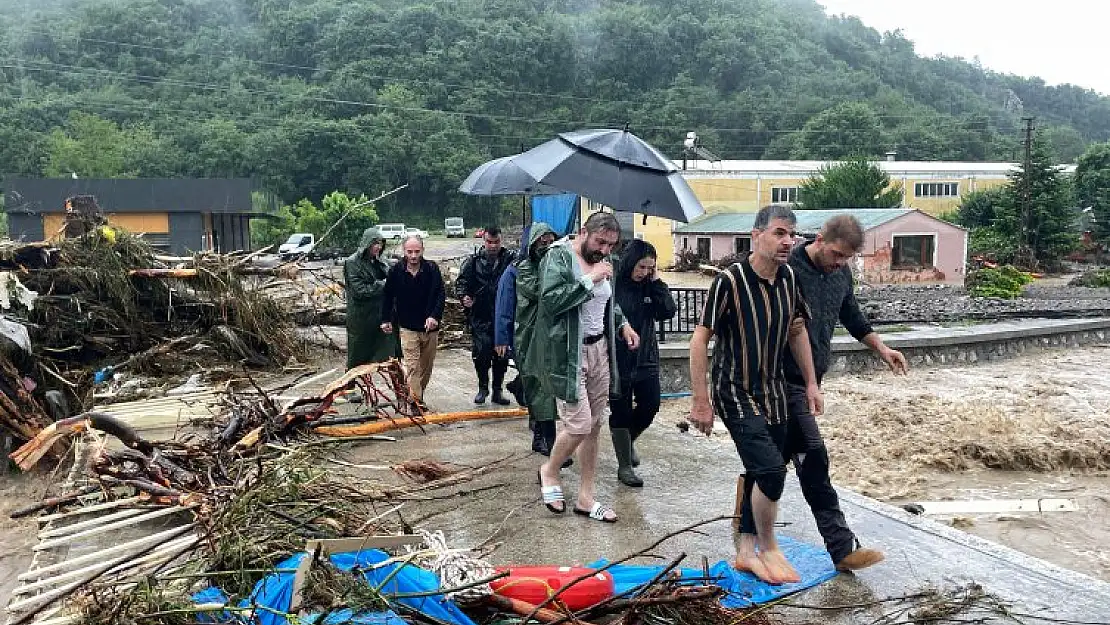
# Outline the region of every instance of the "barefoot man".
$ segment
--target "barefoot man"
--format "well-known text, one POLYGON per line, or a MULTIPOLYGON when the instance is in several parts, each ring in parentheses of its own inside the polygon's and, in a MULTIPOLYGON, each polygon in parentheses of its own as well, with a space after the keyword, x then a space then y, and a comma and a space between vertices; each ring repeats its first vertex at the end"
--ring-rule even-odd
POLYGON ((794 239, 796 218, 789 206, 771 205, 758 211, 752 231, 752 252, 749 258, 722 271, 714 280, 690 347, 690 365, 693 402, 689 421, 706 435, 712 431, 715 412, 719 414, 735 443, 744 467, 740 537, 735 567, 750 572, 768 583, 779 584, 800 581, 798 574, 780 550, 773 531, 786 474, 784 455, 788 409, 783 364, 788 347, 804 376, 807 405, 815 416, 822 412, 823 400, 815 375, 808 335, 804 323, 792 324, 793 319, 809 319, 809 311, 788 262, 794 239), (712 368, 712 405, 707 382, 708 343, 712 336, 716 337, 712 368))

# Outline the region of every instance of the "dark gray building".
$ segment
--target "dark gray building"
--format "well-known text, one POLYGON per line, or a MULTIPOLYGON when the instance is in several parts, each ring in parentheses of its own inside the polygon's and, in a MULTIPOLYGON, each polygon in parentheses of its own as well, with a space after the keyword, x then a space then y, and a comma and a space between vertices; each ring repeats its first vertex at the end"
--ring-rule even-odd
POLYGON ((171 254, 186 254, 197 251, 210 250, 223 253, 250 248, 250 218, 265 215, 252 208, 252 182, 248 179, 39 179, 8 177, 3 185, 10 238, 31 241, 49 239, 59 236, 64 224, 66 198, 79 195, 93 195, 111 224, 141 235, 154 245, 171 254))

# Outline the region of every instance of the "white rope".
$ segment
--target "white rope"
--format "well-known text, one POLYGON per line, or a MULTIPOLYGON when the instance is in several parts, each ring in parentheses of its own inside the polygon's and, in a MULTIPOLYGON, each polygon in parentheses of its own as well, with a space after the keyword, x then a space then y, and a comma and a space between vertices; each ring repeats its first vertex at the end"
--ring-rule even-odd
MULTIPOLYGON (((470 550, 452 549, 448 547, 443 531, 430 532, 420 529, 416 532, 422 537, 427 547, 427 555, 418 557, 421 566, 434 572, 439 577, 442 588, 457 588, 493 576, 495 571, 492 565, 482 559, 469 555, 470 550)), ((446 594, 446 598, 462 603, 476 603, 493 593, 488 583, 478 585, 446 594)))

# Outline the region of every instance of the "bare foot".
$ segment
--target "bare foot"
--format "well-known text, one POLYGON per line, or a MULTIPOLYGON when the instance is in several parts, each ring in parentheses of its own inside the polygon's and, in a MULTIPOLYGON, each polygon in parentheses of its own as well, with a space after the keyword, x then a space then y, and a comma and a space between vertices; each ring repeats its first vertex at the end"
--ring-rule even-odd
POLYGON ((801 578, 780 550, 777 549, 773 550, 760 551, 759 558, 768 571, 771 579, 765 580, 771 583, 777 584, 801 582, 801 578))
POLYGON ((751 573, 761 580, 770 583, 776 583, 770 580, 770 574, 767 568, 758 556, 754 552, 749 554, 738 554, 734 562, 734 568, 739 571, 751 573))

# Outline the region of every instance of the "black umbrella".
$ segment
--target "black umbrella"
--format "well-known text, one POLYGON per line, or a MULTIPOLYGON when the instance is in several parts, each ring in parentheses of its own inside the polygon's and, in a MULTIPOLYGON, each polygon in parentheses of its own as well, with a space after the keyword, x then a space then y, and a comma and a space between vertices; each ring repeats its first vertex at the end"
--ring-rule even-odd
POLYGON ((559 189, 540 183, 528 173, 515 164, 513 160, 517 155, 491 160, 479 166, 464 180, 458 189, 463 193, 484 196, 517 195, 544 195, 562 193, 559 189))
POLYGON ((704 208, 682 176, 677 166, 658 150, 626 130, 584 130, 564 134, 513 158, 513 163, 538 182, 584 196, 616 210, 631 211, 686 222, 703 214, 704 208))

